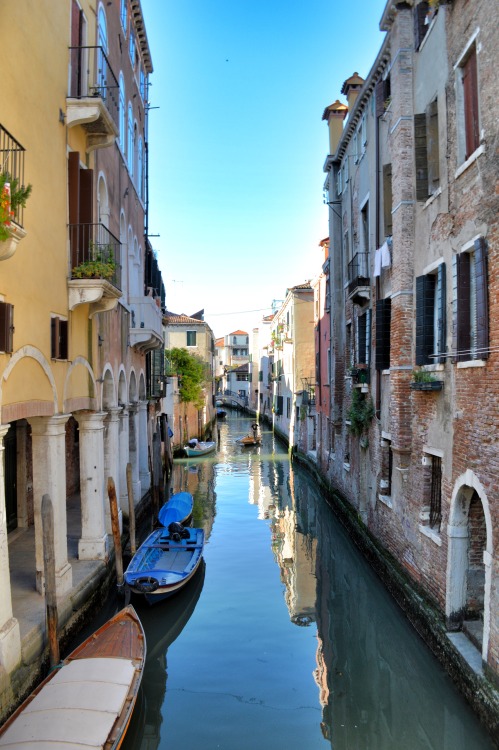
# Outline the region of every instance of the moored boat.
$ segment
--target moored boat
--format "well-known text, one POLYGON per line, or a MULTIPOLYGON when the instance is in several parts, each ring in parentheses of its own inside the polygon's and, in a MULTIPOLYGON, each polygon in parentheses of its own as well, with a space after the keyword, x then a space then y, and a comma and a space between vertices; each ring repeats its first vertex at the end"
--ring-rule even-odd
POLYGON ((252 432, 247 435, 237 439, 236 443, 237 442, 243 446, 250 446, 261 445, 262 439, 258 423, 252 423, 252 432))
POLYGON ((131 717, 142 677, 146 656, 145 635, 140 621, 133 607, 128 605, 107 622, 79 646, 49 674, 0 729, 0 746, 13 750, 57 748, 61 750, 74 750, 78 747, 101 750, 114 750, 120 747, 131 717))
POLYGON ((213 452, 216 448, 216 442, 200 442, 196 440, 190 440, 184 448, 185 452, 188 457, 198 457, 213 452))
POLYGON ((204 530, 199 528, 182 527, 182 524, 172 523, 167 529, 161 528, 152 532, 139 548, 130 563, 124 575, 126 583, 132 592, 143 595, 150 605, 158 602, 174 594, 186 584, 194 575, 201 562, 204 545, 204 530))
POLYGON ((166 504, 161 507, 158 514, 158 520, 160 524, 166 528, 172 523, 175 522, 185 525, 192 515, 193 507, 193 495, 187 492, 179 492, 172 495, 166 504))

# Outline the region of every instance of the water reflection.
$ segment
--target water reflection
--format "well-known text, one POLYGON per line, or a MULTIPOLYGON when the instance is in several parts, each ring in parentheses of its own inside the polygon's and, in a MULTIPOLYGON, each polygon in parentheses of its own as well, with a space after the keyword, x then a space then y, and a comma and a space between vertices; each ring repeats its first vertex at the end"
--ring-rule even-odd
POLYGON ((254 750, 312 750, 329 747, 339 750, 479 750, 493 747, 467 705, 345 533, 308 475, 288 461, 287 453, 268 430, 263 430, 262 446, 243 448, 234 441, 249 430, 250 419, 231 415, 220 426, 219 452, 198 461, 175 461, 171 491, 187 490, 194 495, 194 524, 204 527, 208 541, 205 548, 206 571, 175 597, 154 608, 141 609, 148 645, 148 658, 143 685, 143 712, 136 715, 122 748, 160 748, 254 750))

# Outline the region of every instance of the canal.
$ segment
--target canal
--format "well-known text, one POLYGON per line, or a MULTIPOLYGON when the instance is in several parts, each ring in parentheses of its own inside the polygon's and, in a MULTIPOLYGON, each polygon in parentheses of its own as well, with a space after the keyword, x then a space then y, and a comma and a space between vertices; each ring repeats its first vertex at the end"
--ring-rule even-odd
POLYGON ((205 563, 194 578, 178 595, 152 608, 132 597, 146 631, 148 658, 139 700, 122 749, 139 750, 310 750, 330 748, 337 750, 487 750, 493 746, 470 708, 348 537, 308 474, 288 460, 286 448, 264 429, 262 447, 242 448, 234 440, 249 431, 251 419, 231 412, 221 427, 218 453, 197 462, 185 459, 175 462, 172 490, 189 490, 195 497, 194 522, 206 529, 205 563))

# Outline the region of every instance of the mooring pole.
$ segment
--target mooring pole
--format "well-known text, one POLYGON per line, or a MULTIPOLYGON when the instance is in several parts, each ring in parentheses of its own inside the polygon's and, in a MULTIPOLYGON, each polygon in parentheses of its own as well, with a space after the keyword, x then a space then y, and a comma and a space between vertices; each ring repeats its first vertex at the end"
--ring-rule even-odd
POLYGON ((59 646, 57 637, 58 623, 55 565, 54 532, 54 523, 52 503, 49 494, 44 494, 42 498, 41 511, 43 541, 44 577, 46 609, 47 628, 49 649, 50 663, 52 669, 60 662, 59 646))
POLYGON ((124 583, 123 574, 123 565, 121 539, 119 525, 118 506, 114 481, 112 477, 108 477, 107 488, 110 505, 111 521, 115 552, 115 560, 118 590, 122 589, 124 583))
POLYGON ((131 463, 127 463, 126 474, 129 508, 129 528, 130 540, 131 554, 134 555, 136 551, 136 537, 135 514, 135 510, 132 477, 132 468, 131 463))

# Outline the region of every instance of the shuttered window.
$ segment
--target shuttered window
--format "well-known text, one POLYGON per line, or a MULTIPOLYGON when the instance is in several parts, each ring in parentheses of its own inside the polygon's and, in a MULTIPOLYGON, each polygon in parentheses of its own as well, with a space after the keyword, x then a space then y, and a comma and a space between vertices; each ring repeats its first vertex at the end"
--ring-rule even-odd
POLYGON ((391 317, 391 298, 377 300, 376 305, 376 347, 375 366, 377 370, 389 369, 390 365, 390 339, 391 317))
POLYGON ((0 302, 0 351, 7 353, 13 353, 14 313, 14 308, 12 304, 0 302))
POLYGON ((417 365, 434 364, 445 360, 446 320, 445 316, 446 290, 445 264, 441 263, 436 273, 416 277, 416 355, 415 360, 417 365))
POLYGON ((454 257, 453 276, 454 297, 453 334, 454 361, 464 361, 472 359, 486 359, 489 354, 489 318, 487 252, 487 247, 484 238, 480 237, 474 243, 473 252, 464 252, 454 257))
POLYGON ((465 159, 469 158, 479 145, 479 120, 478 97, 477 64, 476 50, 474 46, 462 67, 462 79, 464 111, 465 138, 466 146, 465 159))
POLYGON ((428 106, 425 113, 414 115, 415 155, 416 189, 416 200, 426 201, 438 188, 440 183, 439 154, 438 104, 438 100, 434 99, 428 106))
POLYGON ((370 360, 370 325, 371 311, 367 310, 365 314, 359 316, 357 320, 357 364, 369 364, 370 360))
POLYGON ((164 395, 163 391, 163 387, 165 380, 165 357, 163 349, 157 349, 147 353, 146 362, 147 396, 153 398, 158 398, 164 395))
POLYGON ((57 317, 51 317, 51 359, 68 360, 68 321, 57 317))
POLYGON ((383 167, 383 210, 384 232, 384 236, 387 237, 392 235, 392 164, 385 164, 383 167))

